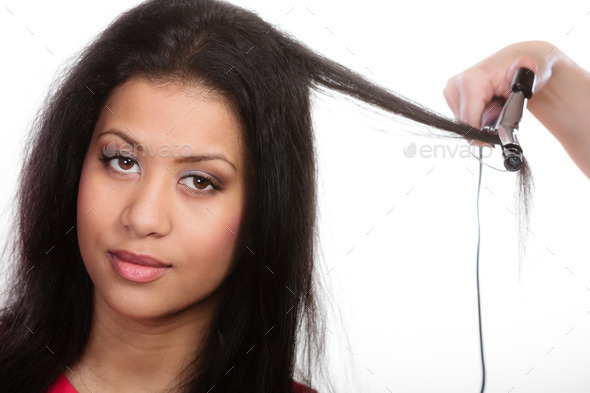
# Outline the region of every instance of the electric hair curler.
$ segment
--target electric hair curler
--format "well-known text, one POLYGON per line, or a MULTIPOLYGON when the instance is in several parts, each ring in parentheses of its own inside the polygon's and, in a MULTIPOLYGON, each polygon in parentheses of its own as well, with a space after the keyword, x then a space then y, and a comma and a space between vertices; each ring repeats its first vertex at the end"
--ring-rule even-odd
POLYGON ((505 103, 502 97, 495 97, 489 105, 493 106, 486 112, 486 116, 494 107, 498 106, 502 108, 498 118, 491 121, 484 121, 485 126, 481 130, 495 134, 500 138, 504 160, 504 165, 507 170, 513 172, 518 171, 521 167, 523 159, 523 151, 518 141, 517 136, 519 124, 521 119, 526 101, 531 98, 535 78, 535 74, 530 70, 526 68, 519 68, 516 72, 511 87, 511 93, 505 103))

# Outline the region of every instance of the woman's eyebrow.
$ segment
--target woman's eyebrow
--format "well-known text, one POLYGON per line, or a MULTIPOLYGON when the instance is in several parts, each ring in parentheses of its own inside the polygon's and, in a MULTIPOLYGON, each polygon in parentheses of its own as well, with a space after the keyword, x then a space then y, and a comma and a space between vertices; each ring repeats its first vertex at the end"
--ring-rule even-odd
MULTIPOLYGON (((231 165, 235 172, 237 172, 235 165, 222 154, 210 154, 194 155, 186 156, 181 154, 180 156, 173 161, 177 164, 191 163, 209 160, 222 160, 231 165)), ((134 139, 123 132, 117 129, 113 128, 99 134, 98 137, 99 138, 104 135, 109 134, 115 135, 119 137, 132 146, 137 146, 139 150, 143 152, 143 145, 138 142, 134 139)))

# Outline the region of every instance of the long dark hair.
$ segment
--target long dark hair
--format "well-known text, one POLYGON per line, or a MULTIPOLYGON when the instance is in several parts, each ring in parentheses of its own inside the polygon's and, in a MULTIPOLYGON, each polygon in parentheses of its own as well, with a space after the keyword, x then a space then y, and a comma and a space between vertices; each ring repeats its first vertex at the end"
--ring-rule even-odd
MULTIPOLYGON (((13 269, 0 319, 0 387, 9 392, 44 392, 57 377, 82 356, 90 332, 93 307, 93 285, 81 259, 75 226, 77 191, 83 162, 97 118, 112 90, 134 75, 156 82, 179 82, 187 86, 204 86, 227 101, 242 124, 248 167, 248 200, 242 233, 252 234, 251 242, 241 244, 244 250, 234 271, 223 284, 223 300, 212 321, 204 349, 181 385, 185 392, 290 392, 295 374, 310 386, 323 369, 324 315, 318 299, 322 286, 314 274, 317 249, 316 210, 316 166, 310 102, 311 89, 331 89, 436 129, 442 137, 474 139, 499 145, 499 139, 459 122, 448 119, 368 81, 363 76, 315 52, 248 10, 217 0, 154 0, 145 2, 122 14, 84 50, 73 67, 67 67, 53 85, 30 133, 16 197, 18 205, 13 222, 15 230, 8 243, 13 269), (302 352, 305 368, 295 368, 298 350, 302 352)), ((530 173, 526 162, 519 179, 524 191, 529 190, 530 173)))

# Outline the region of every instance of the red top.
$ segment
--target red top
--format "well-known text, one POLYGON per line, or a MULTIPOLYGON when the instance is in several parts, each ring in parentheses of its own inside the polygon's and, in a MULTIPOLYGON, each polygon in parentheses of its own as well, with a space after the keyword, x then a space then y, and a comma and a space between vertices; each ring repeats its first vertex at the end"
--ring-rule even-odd
MULTIPOLYGON (((63 372, 58 379, 48 389, 47 393, 78 393, 74 387, 70 383, 63 372)), ((293 393, 306 393, 306 388, 304 385, 300 384, 293 380, 293 393)), ((314 390, 312 390, 313 393, 318 393, 314 390)))
POLYGON ((48 393, 78 393, 75 389, 70 383, 67 379, 64 373, 62 373, 58 379, 50 386, 47 392, 48 393))

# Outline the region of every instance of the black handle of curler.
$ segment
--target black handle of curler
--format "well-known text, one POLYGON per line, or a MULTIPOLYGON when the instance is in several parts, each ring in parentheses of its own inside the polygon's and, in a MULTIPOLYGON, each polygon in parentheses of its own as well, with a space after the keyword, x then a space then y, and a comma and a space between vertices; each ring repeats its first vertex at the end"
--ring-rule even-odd
POLYGON ((516 72, 514 76, 511 88, 512 92, 522 92, 526 99, 530 99, 532 95, 533 87, 535 78, 535 74, 532 70, 525 68, 519 68, 516 72))

